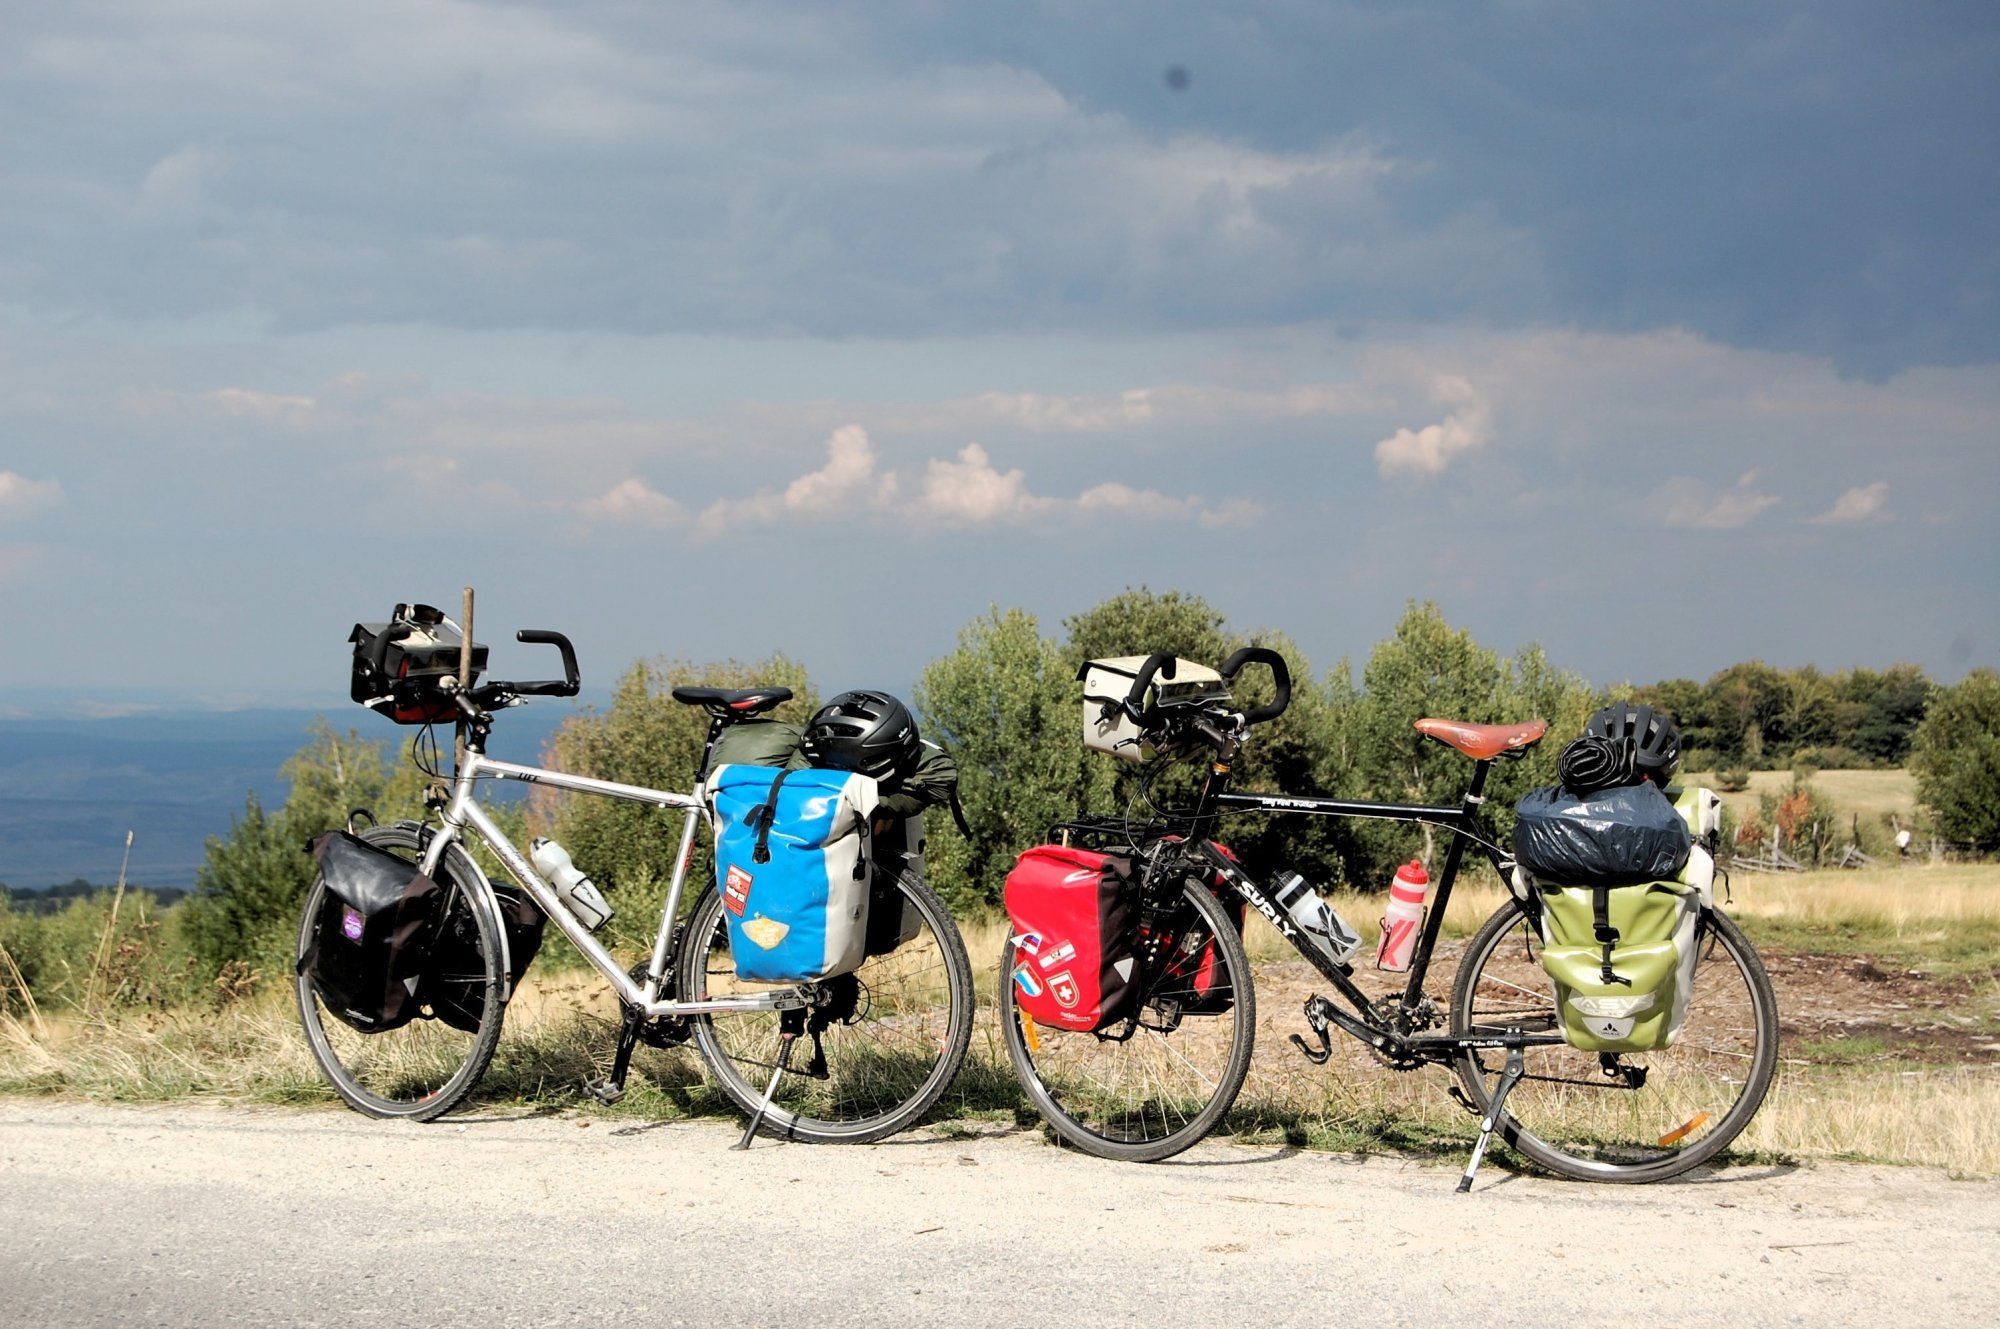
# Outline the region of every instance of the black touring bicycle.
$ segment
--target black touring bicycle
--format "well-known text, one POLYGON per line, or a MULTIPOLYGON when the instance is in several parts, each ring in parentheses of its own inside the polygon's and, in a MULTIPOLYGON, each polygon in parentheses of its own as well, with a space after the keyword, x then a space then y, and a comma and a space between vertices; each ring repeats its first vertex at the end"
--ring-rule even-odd
POLYGON ((1333 1031, 1352 1037, 1392 1071, 1441 1066, 1456 1073, 1461 1100, 1481 1116, 1481 1133, 1459 1189, 1467 1189, 1493 1134, 1552 1173, 1588 1181, 1645 1182, 1676 1176, 1716 1156, 1751 1121, 1772 1081, 1778 1040, 1777 1006, 1765 969, 1739 927, 1705 900, 1693 925, 1692 985, 1684 1023, 1670 1046, 1639 1052, 1585 1050, 1566 1038, 1556 992, 1543 964, 1543 908, 1535 889, 1522 889, 1512 857, 1480 815, 1492 764, 1522 756, 1546 734, 1546 721, 1493 725, 1420 718, 1414 728, 1473 761, 1460 803, 1434 806, 1232 791, 1230 774, 1254 727, 1277 718, 1290 703, 1290 671, 1277 652, 1253 646, 1236 652, 1219 671, 1225 684, 1251 663, 1269 667, 1276 685, 1273 702, 1241 712, 1213 689, 1149 695, 1156 677, 1174 678, 1172 654, 1148 656, 1124 697, 1085 697, 1086 715, 1128 721, 1136 742, 1207 765, 1193 805, 1140 822, 1104 818, 1065 824, 1064 835, 1133 855, 1139 900, 1137 999, 1123 1018, 1092 1031, 1038 1025, 1017 1003, 1011 978, 1026 953, 1010 938, 1001 967, 1002 1031, 1017 1076, 1046 1121, 1066 1141, 1105 1158, 1151 1162, 1185 1150, 1223 1122, 1250 1068, 1257 1013, 1238 900, 1260 913, 1332 989, 1303 1003, 1309 1037, 1290 1040, 1312 1062, 1324 1064, 1334 1056, 1333 1031), (1213 840, 1221 816, 1246 812, 1382 819, 1434 826, 1449 833, 1441 872, 1400 993, 1371 1000, 1354 980, 1351 963, 1337 962, 1303 934, 1272 888, 1249 873, 1213 840), (1445 910, 1468 852, 1485 856, 1511 893, 1465 946, 1443 1004, 1427 988, 1445 910), (1214 957, 1199 995, 1192 991, 1183 958, 1199 952, 1214 957))

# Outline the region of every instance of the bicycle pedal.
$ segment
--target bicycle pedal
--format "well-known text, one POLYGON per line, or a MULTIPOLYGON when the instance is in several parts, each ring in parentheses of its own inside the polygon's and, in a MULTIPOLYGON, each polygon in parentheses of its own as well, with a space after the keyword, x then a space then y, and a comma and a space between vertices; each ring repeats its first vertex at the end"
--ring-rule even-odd
POLYGON ((602 1104, 609 1106, 618 1103, 625 1095, 626 1091, 623 1086, 614 1084, 604 1077, 585 1081, 584 1088, 587 1093, 602 1104))

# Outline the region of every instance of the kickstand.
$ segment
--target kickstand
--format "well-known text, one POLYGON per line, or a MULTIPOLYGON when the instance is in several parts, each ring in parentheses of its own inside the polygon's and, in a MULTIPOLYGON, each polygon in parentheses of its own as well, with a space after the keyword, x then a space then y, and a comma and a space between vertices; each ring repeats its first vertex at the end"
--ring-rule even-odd
POLYGON ((778 1056, 764 1097, 753 1114, 741 1140, 730 1148, 734 1150, 747 1150, 772 1103, 780 1080, 789 1068, 790 1058, 800 1034, 800 1029, 791 1018, 794 1012, 787 1012, 781 1017, 780 1042, 778 1056))
POLYGON ((1481 1131, 1466 1169, 1456 1189, 1461 1194, 1469 1192, 1502 1111, 1506 1097, 1524 1073, 1524 1060, 1519 1046, 1509 1047, 1507 1061, 1481 1124, 1481 1131))

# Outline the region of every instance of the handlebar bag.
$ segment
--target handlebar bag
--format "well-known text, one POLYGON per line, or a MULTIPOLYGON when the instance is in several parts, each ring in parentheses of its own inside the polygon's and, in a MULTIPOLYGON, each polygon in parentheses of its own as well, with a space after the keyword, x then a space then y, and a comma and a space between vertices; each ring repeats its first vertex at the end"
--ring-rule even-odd
POLYGON ((1124 1018, 1136 1000, 1138 913, 1131 888, 1133 860, 1123 855, 1045 844, 1022 853, 1004 881, 1004 902, 1013 930, 1014 966, 1009 984, 1020 1010, 1040 1025, 1082 1031, 1102 1029, 1124 1018))
MULTIPOLYGON (((397 605, 390 622, 354 624, 348 641, 354 646, 350 688, 351 699, 401 724, 414 725, 448 722, 459 718, 456 707, 433 690, 444 678, 458 676, 464 641, 460 628, 435 609, 424 605, 397 605), (394 627, 410 629, 407 634, 387 644, 379 671, 374 658, 380 636, 394 627)), ((475 642, 472 646, 472 676, 476 679, 487 668, 488 648, 475 642)))
POLYGON ((814 769, 776 770, 764 766, 728 765, 715 770, 704 787, 715 827, 715 865, 737 977, 750 981, 778 983, 812 981, 851 972, 864 960, 872 866, 870 830, 877 797, 875 780, 859 773, 814 769))
POLYGON ((298 962, 298 971, 310 979, 325 1005, 342 1021, 367 1034, 403 1026, 422 1012, 419 992, 444 895, 437 883, 410 862, 343 831, 327 831, 308 844, 326 887, 312 936, 298 962))

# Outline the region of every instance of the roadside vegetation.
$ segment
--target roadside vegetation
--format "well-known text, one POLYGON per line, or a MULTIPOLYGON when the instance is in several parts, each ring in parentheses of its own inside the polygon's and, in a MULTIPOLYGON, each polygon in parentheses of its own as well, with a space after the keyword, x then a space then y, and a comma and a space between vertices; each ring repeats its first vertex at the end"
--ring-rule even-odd
MULTIPOLYGON (((1737 1151, 1748 1157, 1854 1157, 2000 1175, 2000 864, 1965 859, 2000 831, 1968 818, 1969 797, 1939 802, 1938 783, 1984 790, 1984 808, 2000 808, 2000 765, 1992 761, 1991 673, 1939 690, 1911 668, 1830 676, 1753 666, 1637 691, 1682 717, 1716 771, 1695 781, 1730 785, 1725 853, 1747 860, 1773 839, 1815 871, 1730 873, 1730 908, 1770 960, 1786 1025, 1781 1080, 1737 1151)), ((1553 738, 1527 760, 1499 768, 1489 796, 1498 821, 1525 790, 1549 781, 1560 744, 1608 696, 1531 648, 1504 659, 1418 604, 1357 671, 1347 660, 1319 673, 1278 632, 1236 633, 1201 599, 1140 590, 1115 597, 1044 634, 1032 616, 998 609, 965 626, 956 649, 924 670, 913 695, 925 732, 958 758, 972 836, 932 819, 931 876, 960 917, 989 1003, 1005 924, 996 920, 1000 883, 1016 852, 1079 811, 1140 816, 1176 796, 1172 777, 1144 786, 1139 769, 1083 751, 1075 677, 1082 660, 1165 649, 1215 663, 1247 641, 1277 646, 1294 665, 1293 708, 1250 749, 1242 784, 1421 802, 1455 800, 1465 771, 1456 755, 1417 739, 1409 721, 1426 713, 1488 722, 1547 716, 1553 738)), ((279 809, 249 801, 229 835, 213 839, 193 895, 168 904, 143 891, 72 893, 54 909, 0 902, 0 1092, 75 1095, 109 1101, 195 1097, 275 1103, 333 1103, 301 1040, 289 990, 297 908, 312 879, 305 838, 366 807, 383 821, 419 815, 426 778, 391 745, 321 724, 285 769, 291 792, 279 809)), ((480 1098, 636 1120, 729 1110, 689 1053, 642 1050, 627 1101, 605 1110, 580 1095, 611 1051, 614 1011, 554 934, 508 1017, 507 1035, 480 1098)), ((1258 1060, 1230 1127, 1241 1136, 1329 1149, 1460 1153, 1476 1130, 1437 1074, 1314 1071, 1287 1047, 1297 1005, 1272 999, 1261 1006, 1258 1060)), ((644 785, 686 786, 703 738, 700 713, 670 700, 672 686, 780 683, 799 693, 789 719, 809 715, 819 691, 799 664, 781 656, 754 663, 640 662, 620 680, 609 707, 568 721, 548 754, 562 767, 644 785)), ((679 820, 633 806, 537 793, 509 829, 557 835, 619 906, 613 948, 634 953, 649 939, 679 820)), ((1326 890, 1343 915, 1370 932, 1397 862, 1436 855, 1418 828, 1300 818, 1242 818, 1221 836, 1253 868, 1295 867, 1326 890)), ((1034 1125, 989 1018, 982 1018, 969 1062, 945 1108, 948 1131, 1034 1125)), ((1254 918, 1247 940, 1271 991, 1301 980, 1296 959, 1254 918)), ((1463 882, 1444 933, 1466 937, 1501 899, 1499 882, 1463 882)), ((1243 690, 1252 703, 1269 683, 1255 670, 1243 690)))

